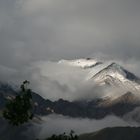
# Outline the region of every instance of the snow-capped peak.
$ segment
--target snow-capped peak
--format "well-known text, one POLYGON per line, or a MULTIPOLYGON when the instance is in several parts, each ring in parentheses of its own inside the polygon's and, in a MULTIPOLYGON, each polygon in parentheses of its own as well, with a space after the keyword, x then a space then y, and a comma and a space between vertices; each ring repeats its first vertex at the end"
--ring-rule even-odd
POLYGON ((132 73, 126 70, 121 66, 116 63, 112 62, 114 63, 112 63, 105 68, 100 71, 95 75, 94 74, 93 78, 97 78, 100 74, 101 77, 99 78, 106 76, 110 76, 114 78, 116 78, 122 81, 125 81, 127 79, 132 81, 139 82, 140 80, 138 77, 137 77, 132 73))
POLYGON ((96 59, 88 58, 83 59, 85 58, 81 59, 71 60, 61 60, 57 63, 62 64, 66 64, 67 65, 74 66, 84 68, 90 68, 95 66, 101 64, 101 62, 98 62, 96 59))
POLYGON ((140 90, 140 79, 137 77, 132 73, 128 71, 121 66, 115 63, 112 63, 100 71, 91 78, 93 80, 100 85, 107 85, 105 84, 116 87, 120 87, 126 90, 127 91, 133 91, 140 90))
POLYGON ((106 70, 107 68, 110 73, 111 71, 110 75, 114 77, 116 76, 117 77, 118 75, 118 78, 126 79, 137 82, 140 82, 140 79, 132 73, 128 71, 121 66, 115 63, 113 63, 106 68, 106 70))
POLYGON ((105 78, 110 77, 116 78, 121 80, 125 80, 126 74, 123 70, 123 68, 119 65, 115 63, 111 63, 111 64, 99 72, 92 77, 98 81, 100 79, 101 80, 105 78))

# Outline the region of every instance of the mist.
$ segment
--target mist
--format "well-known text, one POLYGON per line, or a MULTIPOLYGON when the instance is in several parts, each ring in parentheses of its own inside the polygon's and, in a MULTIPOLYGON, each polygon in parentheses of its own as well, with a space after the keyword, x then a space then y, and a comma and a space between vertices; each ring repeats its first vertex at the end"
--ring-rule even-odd
POLYGON ((84 118, 73 118, 65 116, 53 114, 53 115, 46 116, 34 118, 34 120, 30 122, 18 127, 9 125, 7 121, 1 120, 0 119, 1 124, 0 131, 0 136, 2 139, 9 140, 9 139, 12 140, 18 139, 22 140, 26 139, 28 140, 37 139, 35 138, 43 139, 49 137, 54 134, 63 134, 65 131, 68 135, 71 130, 73 130, 78 135, 86 133, 94 132, 102 129, 108 127, 115 127, 120 126, 122 127, 127 126, 136 127, 140 126, 139 122, 134 122, 133 120, 129 120, 125 118, 122 118, 124 119, 111 115, 112 116, 108 116, 100 120, 84 118))
POLYGON ((41 118, 43 122, 40 124, 35 126, 34 131, 37 135, 36 136, 43 139, 44 138, 51 136, 53 134, 61 134, 65 132, 68 134, 71 130, 74 130, 76 134, 80 134, 92 132, 108 127, 123 126, 138 126, 138 124, 133 122, 126 122, 126 121, 114 116, 108 116, 105 118, 101 120, 90 119, 84 118, 86 119, 80 118, 72 118, 60 115, 50 115, 46 117, 41 117, 41 118), (36 129, 37 131, 37 132, 35 131, 36 129))
MULTIPOLYGON (((1 71, 3 71, 1 78, 2 81, 10 81, 10 83, 15 83, 15 85, 19 85, 26 79, 30 81, 30 88, 37 93, 46 99, 57 100, 60 98, 71 101, 76 100, 80 100, 84 99, 91 100, 95 98, 107 96, 111 96, 114 98, 121 95, 126 93, 127 92, 123 90, 115 87, 111 88, 106 86, 102 87, 98 85, 92 80, 89 79, 93 78, 91 77, 101 70, 109 65, 112 61, 110 60, 103 60, 104 64, 100 66, 96 66, 96 69, 92 68, 88 69, 84 69, 80 67, 71 66, 66 64, 61 64, 57 62, 59 61, 40 61, 33 63, 29 66, 19 71, 16 70, 3 67, 2 66, 1 71)), ((129 63, 124 64, 124 63, 118 61, 114 61, 116 62, 127 68, 129 70, 133 68, 134 69, 135 67, 129 63)), ((135 70, 134 72, 137 71, 137 67, 135 70)), ((100 59, 96 61, 102 61, 100 59)))
MULTIPOLYGON (((91 100, 95 98, 105 97, 107 96, 111 96, 115 98, 124 94, 128 92, 123 89, 116 87, 100 86, 95 82, 92 79, 93 76, 111 63, 111 61, 104 61, 104 64, 100 65, 95 68, 84 69, 80 67, 72 66, 65 64, 61 64, 57 62, 53 61, 40 61, 40 62, 32 64, 30 69, 26 70, 29 72, 28 77, 31 81, 31 83, 32 89, 38 93, 45 98, 53 100, 58 100, 59 98, 63 98, 63 99, 72 101, 75 100, 80 100, 84 99, 91 100)), ((122 64, 123 67, 123 63, 119 63, 117 64, 122 64)), ((129 66, 127 65, 128 70, 129 66)))

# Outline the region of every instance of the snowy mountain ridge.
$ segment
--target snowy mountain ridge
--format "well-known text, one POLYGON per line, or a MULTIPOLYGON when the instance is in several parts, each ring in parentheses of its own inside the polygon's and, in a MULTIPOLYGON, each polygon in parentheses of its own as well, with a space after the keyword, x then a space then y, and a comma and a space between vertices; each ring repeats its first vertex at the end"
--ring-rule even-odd
POLYGON ((107 77, 107 75, 112 77, 120 79, 120 80, 125 82, 127 78, 128 79, 132 81, 134 81, 140 83, 140 78, 137 77, 132 73, 128 71, 121 66, 116 63, 112 62, 114 63, 112 63, 105 68, 95 75, 94 74, 93 78, 97 77, 96 78, 98 77, 96 76, 102 73, 103 74, 104 73, 107 77))
POLYGON ((115 63, 113 63, 111 64, 102 70, 100 71, 91 78, 93 80, 97 83, 101 85, 110 85, 115 87, 119 87, 127 91, 129 91, 136 92, 140 90, 140 79, 137 77, 132 73, 128 71, 121 66, 115 63))
POLYGON ((121 89, 123 89, 124 92, 130 92, 128 91, 135 93, 140 91, 140 78, 136 76, 132 73, 127 70, 118 64, 114 62, 103 62, 96 60, 98 59, 87 58, 85 59, 67 60, 63 60, 59 61, 59 64, 65 64, 74 67, 79 67, 86 70, 88 68, 86 80, 87 81, 93 82, 100 86, 109 87, 113 87, 121 89))

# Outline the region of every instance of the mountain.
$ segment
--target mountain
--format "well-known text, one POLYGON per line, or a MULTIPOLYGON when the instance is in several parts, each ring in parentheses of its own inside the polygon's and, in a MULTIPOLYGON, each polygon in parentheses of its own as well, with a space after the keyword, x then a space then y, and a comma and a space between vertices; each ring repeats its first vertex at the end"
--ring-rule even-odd
POLYGON ((98 73, 93 77, 95 78, 96 76, 97 78, 100 73, 102 76, 103 77, 109 75, 115 78, 119 78, 121 81, 126 79, 123 79, 125 78, 129 80, 134 81, 140 83, 140 79, 137 77, 132 73, 128 71, 121 66, 116 63, 112 62, 114 63, 112 63, 98 73))
POLYGON ((56 114, 61 114, 66 116, 77 117, 90 118, 101 119, 108 115, 112 115, 112 114, 117 116, 122 117, 126 114, 130 112, 135 109, 135 108, 140 106, 140 99, 136 97, 135 96, 134 94, 130 93, 125 93, 127 94, 123 95, 122 96, 115 99, 107 98, 97 98, 90 101, 74 101, 72 102, 66 101, 62 99, 59 100, 54 102, 53 106, 51 106, 56 114), (65 106, 65 108, 62 107, 65 106))
POLYGON ((85 134, 79 136, 79 140, 139 140, 140 138, 140 127, 115 127, 113 128, 106 128, 96 132, 85 134))
POLYGON ((118 88, 123 91, 125 92, 123 93, 129 92, 129 91, 133 93, 137 94, 137 92, 140 92, 140 78, 131 72, 125 69, 125 68, 114 62, 103 62, 96 59, 88 58, 84 59, 83 57, 83 59, 69 60, 61 60, 57 63, 67 65, 73 67, 79 67, 86 70, 87 69, 88 69, 87 73, 87 77, 86 77, 85 81, 88 82, 96 84, 101 87, 110 88, 118 88))
MULTIPOLYGON (((36 116, 43 116, 51 114, 58 114, 75 118, 103 119, 105 117, 109 115, 113 115, 117 116, 126 120, 131 120, 140 123, 140 78, 135 75, 116 63, 106 64, 102 62, 95 59, 87 58, 88 59, 67 60, 63 60, 59 61, 59 65, 67 65, 73 67, 78 67, 78 70, 87 71, 87 78, 85 82, 92 84, 92 83, 98 85, 99 87, 110 88, 118 89, 122 88, 123 89, 121 94, 115 93, 119 95, 114 97, 110 96, 104 96, 100 97, 92 98, 88 101, 87 99, 70 101, 62 99, 62 98, 55 101, 47 100, 40 96, 38 93, 32 92, 33 102, 34 106, 33 111, 36 116)), ((139 139, 140 128, 127 128, 129 127, 123 128, 119 127, 117 128, 109 128, 93 133, 80 135, 80 140, 89 140, 93 139, 98 140, 106 140, 113 139, 120 140, 124 139, 131 140, 135 140, 139 139)), ((12 99, 19 94, 19 90, 12 85, 4 82, 0 82, 0 116, 2 110, 3 110, 8 99, 12 99)))
MULTIPOLYGON (((90 118, 101 119, 107 116, 108 115, 112 115, 112 114, 117 116, 122 117, 136 109, 138 107, 140 107, 140 98, 139 94, 140 90, 139 91, 140 83, 140 79, 132 73, 127 70, 121 66, 115 63, 107 64, 107 65, 102 62, 95 60, 97 59, 86 58, 88 59, 67 60, 63 60, 59 61, 60 64, 71 65, 69 66, 75 67, 79 67, 85 71, 91 72, 92 75, 90 79, 88 79, 88 82, 92 83, 96 83, 98 85, 102 87, 103 86, 106 88, 110 87, 114 87, 119 89, 121 88, 123 89, 121 94, 115 93, 119 95, 114 98, 111 97, 113 96, 104 96, 96 98, 93 98, 89 100, 85 99, 81 100, 69 101, 62 99, 60 99, 56 101, 47 100, 43 98, 38 94, 34 92, 32 92, 33 99, 34 105, 34 113, 38 115, 46 115, 54 113, 72 117, 90 118), (93 73, 94 70, 94 75, 93 73)), ((5 104, 8 99, 11 99, 18 94, 19 94, 18 90, 14 88, 9 84, 1 82, 0 83, 0 107, 1 111, 4 108, 5 104)))
POLYGON ((131 91, 135 93, 136 92, 140 91, 140 78, 139 78, 132 73, 128 71, 121 66, 115 63, 112 63, 94 75, 92 76, 91 80, 92 80, 98 84, 98 85, 103 86, 109 86, 122 88, 123 90, 127 92, 127 91, 131 91))
POLYGON ((108 115, 112 115, 112 114, 117 116, 122 117, 128 113, 133 111, 136 108, 140 106, 140 78, 138 77, 134 74, 125 69, 125 68, 114 62, 113 63, 109 63, 98 61, 97 59, 87 58, 86 59, 66 60, 62 60, 57 63, 61 64, 68 65, 72 67, 78 67, 88 72, 87 77, 91 77, 87 80, 84 81, 86 82, 93 83, 93 85, 95 84, 104 89, 111 88, 112 95, 107 93, 104 96, 88 100, 84 99, 80 101, 67 101, 63 99, 59 99, 59 100, 54 102, 47 100, 47 110, 51 109, 52 113, 61 114, 66 116, 77 117, 101 119, 108 115), (113 93, 115 90, 115 94, 113 93))
MULTIPOLYGON (((138 98, 133 94, 129 92, 119 97, 114 99, 110 98, 96 98, 89 101, 86 100, 72 101, 71 102, 63 99, 60 99, 56 101, 47 100, 41 97, 41 96, 34 92, 32 92, 33 101, 34 105, 34 113, 37 115, 47 115, 55 113, 55 114, 59 114, 76 118, 88 118, 101 119, 107 116, 107 115, 111 115, 113 114, 117 116, 122 117, 128 113, 133 111, 135 108, 140 107, 140 98, 138 98)), ((5 87, 3 83, 3 86, 0 86, 0 109, 2 110, 4 107, 7 100, 10 99, 15 98, 13 97, 19 94, 17 90, 16 92, 10 85, 5 85, 5 87)))

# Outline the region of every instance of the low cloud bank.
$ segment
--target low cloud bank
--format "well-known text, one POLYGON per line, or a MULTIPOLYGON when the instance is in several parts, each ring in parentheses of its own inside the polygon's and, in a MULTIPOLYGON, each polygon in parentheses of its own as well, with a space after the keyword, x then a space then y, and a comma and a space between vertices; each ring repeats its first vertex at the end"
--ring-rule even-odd
POLYGON ((99 120, 84 118, 72 118, 60 115, 57 115, 53 114, 55 115, 50 115, 45 117, 41 117, 41 120, 36 119, 30 123, 25 124, 21 126, 17 127, 12 126, 2 119, 0 121, 1 125, 0 130, 0 138, 6 140, 19 140, 17 139, 24 140, 33 140, 37 138, 42 139, 46 138, 54 134, 61 134, 65 132, 68 133, 72 130, 74 130, 76 134, 80 134, 92 132, 108 127, 113 127, 120 126, 124 127, 125 126, 140 126, 139 123, 137 123, 133 121, 132 120, 128 122, 120 118, 113 116, 107 116, 106 118, 99 120))
POLYGON ((35 127, 40 129, 40 132, 37 131, 36 134, 38 135, 37 137, 41 138, 45 138, 51 136, 53 134, 60 134, 64 132, 69 133, 71 129, 72 130, 73 130, 77 133, 75 134, 80 134, 84 133, 93 132, 107 127, 124 126, 137 126, 137 124, 135 123, 129 123, 117 117, 113 116, 109 116, 101 120, 89 119, 72 118, 59 115, 49 115, 51 116, 43 117, 42 118, 43 122, 35 127))

